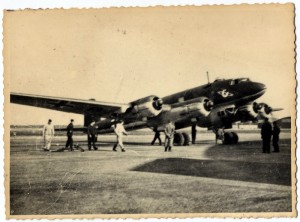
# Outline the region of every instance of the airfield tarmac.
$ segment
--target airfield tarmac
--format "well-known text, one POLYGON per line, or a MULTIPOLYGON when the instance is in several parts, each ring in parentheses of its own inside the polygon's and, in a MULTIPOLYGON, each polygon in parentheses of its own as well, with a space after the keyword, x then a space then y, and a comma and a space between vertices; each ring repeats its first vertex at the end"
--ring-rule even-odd
MULTIPOLYGON (((163 146, 149 145, 154 135, 142 135, 132 134, 125 138, 126 152, 112 152, 112 147, 116 137, 112 135, 99 135, 98 151, 52 152, 42 152, 42 138, 35 136, 11 136, 10 165, 10 215, 40 215, 97 214, 186 213, 283 212, 291 212, 291 150, 290 131, 281 132, 280 153, 262 154, 260 136, 258 131, 245 132, 239 132, 240 141, 239 145, 215 145, 213 133, 198 132, 196 145, 173 147, 172 152, 164 152, 163 146)), ((64 146, 66 137, 60 136, 54 139, 53 148, 64 146)), ((75 136, 74 141, 79 143, 86 150, 86 136, 75 136)))

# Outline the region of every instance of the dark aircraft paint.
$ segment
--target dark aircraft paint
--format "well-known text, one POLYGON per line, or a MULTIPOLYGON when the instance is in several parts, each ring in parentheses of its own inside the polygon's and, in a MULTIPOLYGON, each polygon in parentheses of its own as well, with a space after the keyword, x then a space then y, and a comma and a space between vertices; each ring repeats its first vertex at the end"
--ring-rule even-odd
MULTIPOLYGON (((111 125, 118 119, 123 119, 125 124, 125 128, 132 130, 148 127, 162 127, 169 121, 174 121, 177 129, 186 127, 197 124, 198 126, 210 128, 218 128, 224 126, 229 129, 233 122, 250 120, 254 119, 253 112, 253 101, 263 95, 266 89, 265 85, 261 83, 251 81, 247 78, 236 78, 238 79, 217 80, 211 83, 200 86, 167 96, 161 99, 155 96, 149 96, 135 101, 128 104, 122 104, 106 103, 95 101, 63 98, 15 93, 11 93, 11 102, 14 103, 39 107, 61 111, 82 114, 85 116, 85 125, 92 120, 96 120, 100 130, 104 133, 113 132, 111 125), (106 120, 100 120, 100 116, 106 118, 106 120), (123 106, 128 108, 122 111, 123 106), (234 116, 231 113, 239 114, 234 116)), ((260 109, 265 110, 262 104, 260 109)))
POLYGON ((217 80, 212 83, 190 89, 177 93, 167 96, 162 98, 165 104, 174 104, 180 102, 190 100, 199 97, 206 97, 213 101, 216 106, 233 101, 239 105, 243 105, 260 97, 264 93, 266 88, 264 84, 253 82, 246 78, 241 78, 239 79, 221 80, 217 80))

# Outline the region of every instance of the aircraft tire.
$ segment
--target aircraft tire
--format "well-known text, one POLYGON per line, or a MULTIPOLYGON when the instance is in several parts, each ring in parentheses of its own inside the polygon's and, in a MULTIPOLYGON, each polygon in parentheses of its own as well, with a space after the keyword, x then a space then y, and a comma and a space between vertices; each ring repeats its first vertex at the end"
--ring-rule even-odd
POLYGON ((229 136, 230 140, 229 138, 229 144, 234 144, 234 136, 233 132, 229 132, 229 136))
POLYGON ((183 137, 184 137, 184 141, 183 146, 189 146, 190 141, 190 137, 189 134, 185 133, 182 133, 183 137))
POLYGON ((232 144, 237 144, 239 139, 238 135, 236 134, 238 133, 232 132, 231 132, 233 136, 232 140, 232 144))
POLYGON ((174 136, 174 142, 173 142, 175 146, 182 146, 184 143, 184 137, 182 133, 175 133, 174 136))
POLYGON ((230 134, 227 132, 225 132, 224 135, 223 144, 225 145, 230 144, 230 134))

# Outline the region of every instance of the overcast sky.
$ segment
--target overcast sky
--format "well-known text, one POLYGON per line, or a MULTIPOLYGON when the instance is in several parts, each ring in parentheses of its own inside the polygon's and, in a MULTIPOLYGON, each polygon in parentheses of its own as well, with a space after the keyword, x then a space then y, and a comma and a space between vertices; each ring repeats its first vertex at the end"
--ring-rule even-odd
MULTIPOLYGON (((291 115, 292 100, 295 90, 293 86, 294 77, 294 39, 293 30, 294 8, 290 5, 238 5, 233 6, 224 6, 149 8, 123 8, 84 10, 31 10, 6 12, 4 19, 5 76, 10 82, 9 87, 12 92, 85 99, 93 98, 102 101, 126 103, 138 98, 154 94, 162 97, 186 89, 207 83, 206 70, 210 73, 211 81, 217 78, 225 78, 248 77, 252 80, 266 84, 267 92, 257 101, 265 102, 274 107, 283 107, 285 115, 291 115)), ((75 118, 76 124, 83 124, 83 118, 77 115, 12 104, 10 108, 11 124, 43 124, 51 117, 55 124, 67 124, 70 118, 75 118)))

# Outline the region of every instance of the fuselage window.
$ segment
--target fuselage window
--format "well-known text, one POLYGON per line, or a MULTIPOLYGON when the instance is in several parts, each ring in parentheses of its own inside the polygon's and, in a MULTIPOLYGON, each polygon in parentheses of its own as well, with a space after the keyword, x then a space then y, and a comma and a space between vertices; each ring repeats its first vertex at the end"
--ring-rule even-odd
POLYGON ((238 82, 238 79, 233 79, 235 80, 231 80, 230 85, 234 85, 238 84, 239 80, 238 82))
POLYGON ((243 78, 238 80, 240 81, 238 82, 245 82, 249 81, 249 78, 243 78))

